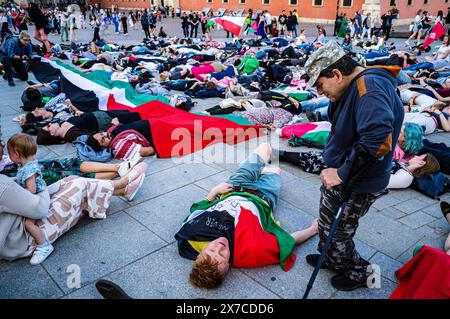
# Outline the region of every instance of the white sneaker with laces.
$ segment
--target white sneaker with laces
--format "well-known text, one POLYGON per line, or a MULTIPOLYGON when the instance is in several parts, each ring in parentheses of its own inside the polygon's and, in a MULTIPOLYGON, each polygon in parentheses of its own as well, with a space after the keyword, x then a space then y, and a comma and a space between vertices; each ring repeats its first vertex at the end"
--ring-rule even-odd
POLYGON ((39 245, 36 248, 30 261, 31 266, 32 265, 37 265, 41 263, 46 259, 47 259, 49 255, 53 252, 54 248, 49 242, 48 244, 43 246, 39 245))

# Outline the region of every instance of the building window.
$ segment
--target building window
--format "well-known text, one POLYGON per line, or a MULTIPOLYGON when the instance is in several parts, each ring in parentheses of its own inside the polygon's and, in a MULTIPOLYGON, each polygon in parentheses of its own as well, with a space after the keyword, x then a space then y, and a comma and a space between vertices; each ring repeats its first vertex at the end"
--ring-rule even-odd
POLYGON ((345 7, 352 7, 353 3, 352 4, 353 0, 342 0, 342 6, 345 7))
POLYGON ((413 4, 413 0, 408 0, 407 4, 408 6, 412 6, 413 4))
POLYGON ((428 0, 424 0, 424 5, 426 5, 430 2, 428 0))
POLYGON ((214 1, 210 0, 207 0, 207 3, 212 3, 214 1))
POLYGON ((269 5, 270 4, 270 0, 263 0, 262 3, 264 5, 269 5))
POLYGON ((323 0, 313 0, 313 6, 323 6, 323 0))
POLYGON ((241 4, 245 4, 246 2, 246 0, 240 0, 239 3, 241 4))
POLYGON ((390 0, 390 6, 396 6, 396 0, 390 0))
POLYGON ((289 0, 289 5, 294 6, 298 5, 298 0, 289 0))
POLYGON ((228 4, 228 0, 223 0, 224 5, 225 4, 228 4))

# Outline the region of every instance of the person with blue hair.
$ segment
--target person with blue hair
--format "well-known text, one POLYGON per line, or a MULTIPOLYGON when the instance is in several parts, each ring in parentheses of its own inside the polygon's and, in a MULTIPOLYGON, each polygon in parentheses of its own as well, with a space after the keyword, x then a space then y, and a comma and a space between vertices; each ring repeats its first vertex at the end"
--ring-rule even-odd
POLYGON ((397 145, 394 154, 394 159, 403 162, 408 160, 413 155, 429 153, 433 155, 438 161, 441 168, 441 172, 445 174, 450 174, 450 147, 444 143, 434 143, 427 139, 424 139, 424 131, 422 127, 414 123, 406 123, 402 129, 398 139, 397 145))

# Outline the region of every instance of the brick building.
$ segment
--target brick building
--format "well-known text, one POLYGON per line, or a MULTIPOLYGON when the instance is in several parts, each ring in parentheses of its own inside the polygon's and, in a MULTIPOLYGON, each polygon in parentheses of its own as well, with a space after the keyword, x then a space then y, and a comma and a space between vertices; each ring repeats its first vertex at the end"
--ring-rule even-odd
MULTIPOLYGON (((110 7, 113 5, 120 8, 147 8, 153 5, 167 5, 180 8, 186 11, 200 11, 206 8, 210 8, 214 13, 221 9, 234 10, 238 9, 247 10, 251 7, 255 13, 258 10, 268 10, 273 15, 277 16, 283 9, 287 11, 297 10, 301 22, 328 23, 333 23, 335 18, 337 9, 341 12, 347 13, 348 17, 353 17, 356 10, 361 10, 364 12, 371 12, 373 16, 379 16, 389 10, 392 6, 396 6, 400 10, 400 15, 397 24, 409 24, 414 17, 418 9, 426 10, 433 15, 437 14, 438 10, 443 10, 445 15, 450 4, 450 0, 100 0, 103 7, 110 7)), ((100 2, 97 0, 89 0, 90 3, 100 2)))

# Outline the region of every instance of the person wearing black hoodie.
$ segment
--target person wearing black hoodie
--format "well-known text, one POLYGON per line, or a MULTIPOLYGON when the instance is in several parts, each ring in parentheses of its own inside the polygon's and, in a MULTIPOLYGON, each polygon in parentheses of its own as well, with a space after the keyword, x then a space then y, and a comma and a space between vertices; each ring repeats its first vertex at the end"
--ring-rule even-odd
POLYGON ((28 9, 27 8, 29 18, 32 20, 35 26, 34 38, 45 46, 46 51, 49 52, 51 48, 50 44, 48 40, 48 35, 50 31, 49 23, 46 17, 35 3, 29 2, 28 9))
MULTIPOLYGON (((319 234, 320 238, 318 250, 322 250, 337 212, 342 202, 342 191, 353 175, 352 167, 357 158, 358 149, 363 148, 367 156, 375 158, 375 163, 365 171, 353 186, 351 195, 343 212, 342 217, 327 253, 322 268, 327 268, 340 273, 331 279, 331 284, 338 290, 346 291, 372 286, 373 271, 370 263, 360 256, 356 250, 353 238, 359 225, 359 219, 365 215, 375 200, 387 193, 394 150, 401 130, 404 116, 403 104, 396 91, 397 83, 395 76, 383 68, 364 69, 345 53, 343 49, 334 42, 329 42, 314 53, 305 64, 306 73, 309 77, 308 87, 316 86, 318 94, 327 96, 331 101, 328 112, 332 126, 330 135, 324 148, 323 159, 328 168, 322 171, 320 176, 322 183, 320 205, 319 234)), ((309 265, 315 265, 320 255, 314 254, 305 257, 309 265)))
POLYGON ((9 26, 8 22, 4 22, 3 21, 2 26, 0 33, 1 42, 2 44, 4 40, 7 34, 8 34, 12 36, 13 34, 11 30, 10 31, 9 26))

